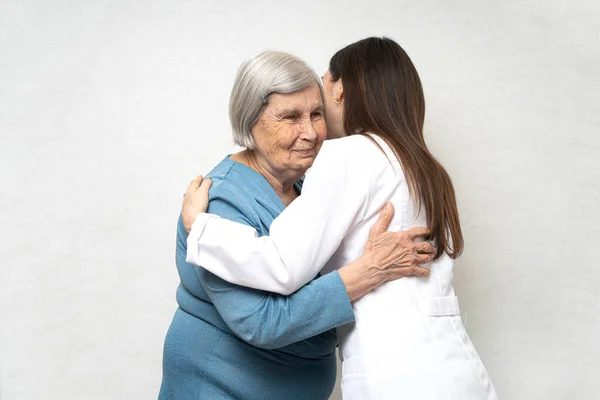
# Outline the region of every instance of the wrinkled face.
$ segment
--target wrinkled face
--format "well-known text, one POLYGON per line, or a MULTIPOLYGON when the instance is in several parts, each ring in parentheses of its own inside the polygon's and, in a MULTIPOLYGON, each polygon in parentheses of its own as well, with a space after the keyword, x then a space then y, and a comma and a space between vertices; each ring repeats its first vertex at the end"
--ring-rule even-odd
POLYGON ((319 88, 316 84, 303 90, 289 94, 271 94, 268 99, 268 103, 252 130, 253 135, 256 146, 255 151, 275 170, 283 171, 296 170, 303 174, 312 164, 326 136, 326 128, 323 104, 319 88))
POLYGON ((327 136, 329 139, 338 138, 345 136, 343 125, 343 88, 341 79, 335 82, 331 81, 331 75, 328 69, 322 78, 326 110, 327 132, 327 136))

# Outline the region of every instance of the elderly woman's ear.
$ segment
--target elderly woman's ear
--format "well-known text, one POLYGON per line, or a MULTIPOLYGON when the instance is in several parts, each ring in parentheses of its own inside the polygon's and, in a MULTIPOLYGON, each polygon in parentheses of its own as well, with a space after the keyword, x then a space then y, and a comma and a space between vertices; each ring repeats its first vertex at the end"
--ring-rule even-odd
POLYGON ((187 232, 189 233, 194 222, 200 213, 206 212, 209 200, 209 189, 212 184, 212 180, 209 178, 204 179, 202 175, 200 175, 190 182, 183 199, 182 206, 182 211, 181 213, 184 226, 187 232))

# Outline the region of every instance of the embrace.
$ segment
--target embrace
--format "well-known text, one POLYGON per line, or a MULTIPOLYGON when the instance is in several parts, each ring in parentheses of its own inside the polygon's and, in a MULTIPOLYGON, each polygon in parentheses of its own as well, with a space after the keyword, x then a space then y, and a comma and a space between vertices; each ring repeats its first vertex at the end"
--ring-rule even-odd
POLYGON ((420 78, 407 53, 392 39, 371 37, 351 44, 334 54, 322 79, 305 62, 287 53, 267 50, 241 64, 231 93, 229 111, 234 141, 245 150, 225 157, 210 173, 193 181, 186 192, 177 230, 176 263, 181 281, 176 294, 178 306, 164 343, 161 400, 235 399, 246 400, 328 400, 336 380, 335 350, 338 345, 342 362, 342 392, 345 400, 381 399, 478 400, 498 399, 489 376, 464 328, 453 286, 453 262, 463 251, 463 240, 453 186, 449 175, 428 150, 423 135, 425 104, 420 78))

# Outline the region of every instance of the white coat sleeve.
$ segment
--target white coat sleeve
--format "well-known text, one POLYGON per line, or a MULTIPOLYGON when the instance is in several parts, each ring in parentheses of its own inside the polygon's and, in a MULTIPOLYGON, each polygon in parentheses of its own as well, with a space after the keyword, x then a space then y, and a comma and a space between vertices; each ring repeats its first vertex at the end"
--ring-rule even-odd
POLYGON ((313 279, 337 249, 348 232, 363 220, 368 200, 371 176, 361 172, 372 168, 360 168, 359 162, 345 146, 326 142, 316 159, 303 184, 302 194, 272 222, 269 236, 258 237, 254 228, 208 214, 200 214, 192 228, 187 240, 187 261, 202 267, 221 278, 234 284, 286 295, 292 293, 313 279))

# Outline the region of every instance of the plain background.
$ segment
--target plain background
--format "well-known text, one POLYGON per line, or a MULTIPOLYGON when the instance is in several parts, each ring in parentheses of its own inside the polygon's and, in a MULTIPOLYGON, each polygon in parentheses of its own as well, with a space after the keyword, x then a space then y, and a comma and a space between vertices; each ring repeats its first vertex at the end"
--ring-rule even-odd
POLYGON ((228 95, 240 62, 266 48, 292 51, 323 74, 333 52, 368 35, 388 35, 404 46, 420 72, 427 100, 426 140, 448 170, 455 181, 467 248, 456 269, 456 286, 467 328, 502 399, 600 399, 600 259, 598 253, 600 210, 600 28, 599 1, 294 1, 136 1, 0 0, 0 395, 2 400, 115 399, 153 399, 159 391, 163 339, 175 309, 175 291, 178 281, 174 261, 175 227, 182 194, 191 178, 208 170, 233 150, 227 113, 228 95))

